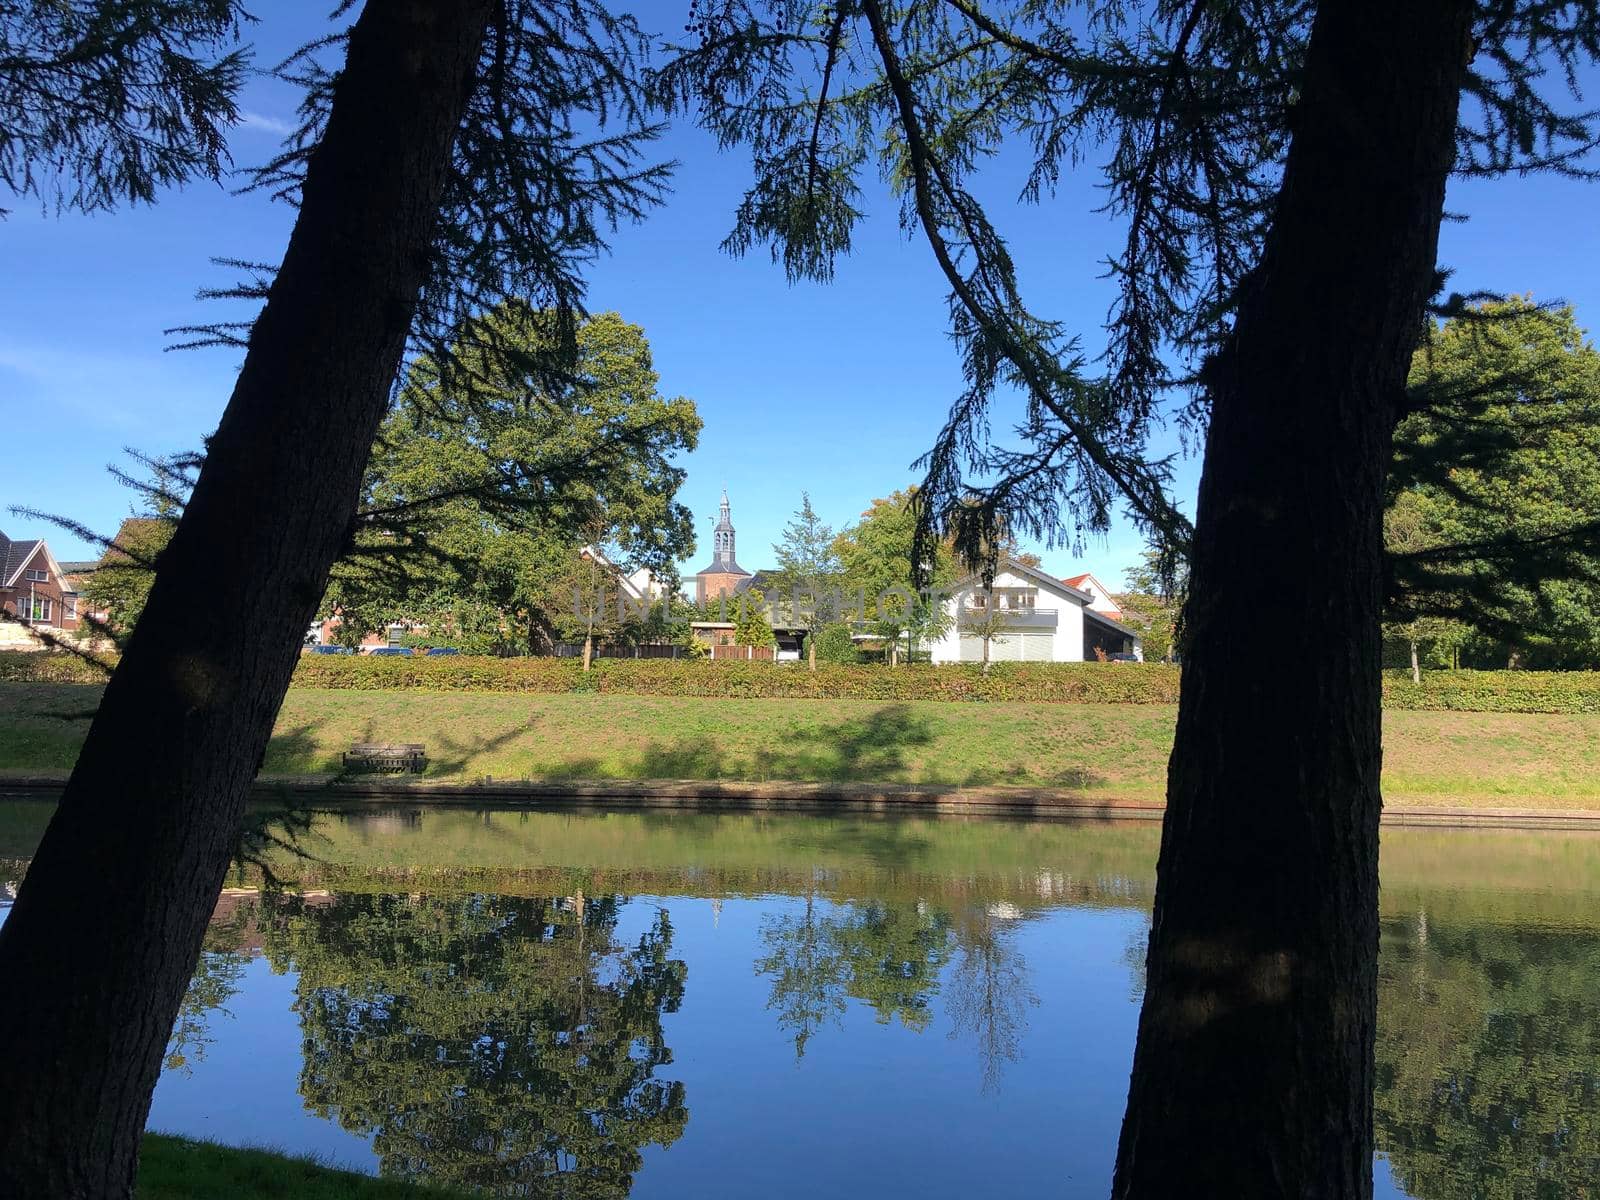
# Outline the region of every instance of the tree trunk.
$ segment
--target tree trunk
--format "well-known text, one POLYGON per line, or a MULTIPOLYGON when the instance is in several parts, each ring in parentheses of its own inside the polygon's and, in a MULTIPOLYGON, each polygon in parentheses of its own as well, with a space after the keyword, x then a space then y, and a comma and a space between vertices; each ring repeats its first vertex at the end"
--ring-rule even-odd
POLYGON ((592 632, 586 632, 582 653, 582 670, 585 674, 590 671, 593 655, 593 639, 592 632))
POLYGON ((456 133, 473 81, 492 0, 413 0, 365 6, 353 30, 324 138, 311 158, 294 231, 188 506, 161 563, 144 612, 105 693, 67 786, 0 937, 0 975, 6 991, 0 1037, 0 1197, 130 1197, 141 1134, 169 1034, 236 842, 250 789, 328 570, 350 534, 364 467, 405 346, 456 133))
POLYGON ((1421 676, 1418 649, 1418 643, 1412 639, 1409 643, 1411 672, 1413 683, 1421 684, 1421 676))
POLYGON ((1186 1195, 1346 1200, 1371 1196, 1373 1054, 1376 996, 1383 486, 1394 414, 1429 297, 1458 100, 1470 51, 1470 0, 1327 0, 1317 7, 1291 149, 1263 259, 1243 292, 1232 338, 1204 373, 1213 406, 1197 513, 1180 713, 1169 779, 1143 1007, 1112 1195, 1157 1200, 1186 1195))

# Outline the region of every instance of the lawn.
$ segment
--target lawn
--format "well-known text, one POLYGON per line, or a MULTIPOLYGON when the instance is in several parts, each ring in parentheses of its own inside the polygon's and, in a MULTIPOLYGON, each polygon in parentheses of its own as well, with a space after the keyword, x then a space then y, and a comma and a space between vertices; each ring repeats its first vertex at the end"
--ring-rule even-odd
POLYGON ((148 1133, 143 1141, 137 1200, 454 1200, 462 1194, 385 1180, 327 1166, 313 1159, 287 1156, 266 1149, 234 1149, 209 1142, 148 1133))
MULTIPOLYGON (((1116 798, 1160 797, 1175 715, 1174 706, 668 698, 599 694, 526 695, 503 693, 293 689, 285 701, 265 765, 266 774, 303 774, 336 771, 340 753, 356 740, 420 741, 429 746, 429 776, 506 779, 684 779, 856 781, 1051 787, 1116 798)), ((1385 794, 1391 802, 1600 807, 1600 716, 1391 710, 1385 714, 1385 794)), ((17 771, 70 769, 99 692, 93 685, 0 683, 0 768, 17 771)))

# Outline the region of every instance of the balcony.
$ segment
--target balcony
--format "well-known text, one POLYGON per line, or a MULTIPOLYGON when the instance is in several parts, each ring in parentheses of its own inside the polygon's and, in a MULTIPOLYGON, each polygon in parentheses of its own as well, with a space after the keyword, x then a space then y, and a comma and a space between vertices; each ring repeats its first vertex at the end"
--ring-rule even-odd
MULTIPOLYGON (((1006 627, 1015 629, 1034 628, 1054 628, 1058 623, 1058 610, 1054 608, 1025 606, 1010 607, 998 604, 993 611, 999 613, 1006 627)), ((958 623, 964 627, 983 622, 991 610, 985 607, 962 604, 958 610, 958 623)))

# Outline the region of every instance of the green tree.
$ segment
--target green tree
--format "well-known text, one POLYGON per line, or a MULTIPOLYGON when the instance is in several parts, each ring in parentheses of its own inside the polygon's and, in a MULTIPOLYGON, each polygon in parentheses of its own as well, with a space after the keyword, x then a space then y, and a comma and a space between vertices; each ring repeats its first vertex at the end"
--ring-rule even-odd
POLYGON ((967 608, 961 627, 964 632, 981 640, 983 649, 982 670, 988 674, 991 662, 991 647, 993 643, 1004 643, 1006 639, 1004 635, 1009 627, 1002 611, 995 605, 992 588, 985 588, 983 592, 984 603, 982 607, 967 608))
POLYGON ((632 946, 615 936, 623 898, 580 895, 564 898, 345 895, 321 908, 286 899, 267 909, 262 944, 276 971, 294 970, 305 1051, 300 1090, 310 1110, 374 1141, 383 1175, 489 1194, 624 1200, 648 1146, 669 1146, 682 1134, 689 1117, 683 1085, 657 1076, 673 1060, 661 1022, 682 1003, 687 966, 672 956, 673 927, 662 909, 632 946))
POLYGON ((1107 529, 1117 505, 1194 574, 1185 620, 1185 685, 1171 765, 1148 976, 1113 1192, 1120 1199, 1179 1195, 1201 1177, 1217 1192, 1290 1194, 1364 1199, 1371 1191, 1370 1091, 1377 920, 1383 490, 1398 399, 1439 278, 1436 256, 1448 175, 1587 174, 1595 123, 1575 92, 1600 46, 1600 11, 1589 5, 1459 0, 1090 4, 922 0, 768 7, 755 0, 696 5, 697 41, 665 75, 669 94, 723 140, 750 146, 755 171, 727 243, 736 252, 767 245, 791 276, 828 279, 863 213, 861 175, 880 170, 948 286, 950 325, 966 379, 926 460, 919 545, 950 538, 973 567, 995 528, 1067 543, 1107 529), (1091 377, 1076 331, 1026 305, 1012 255, 973 177, 1003 146, 1023 141, 1030 153, 1024 199, 1052 200, 1064 172, 1091 162, 1125 237, 1109 264, 1119 295, 1105 329, 1104 376, 1091 377), (1151 433, 1172 419, 1205 433, 1205 458, 1193 528, 1167 495, 1171 458, 1152 451, 1151 433), (1022 418, 1001 438, 991 436, 996 395, 1020 391, 1022 418), (1237 836, 1245 812, 1254 831, 1249 855, 1237 836), (1265 634, 1276 654, 1240 656, 1265 634))
POLYGON ((106 612, 105 629, 119 644, 129 636, 143 613, 160 556, 170 541, 176 522, 175 517, 150 514, 124 520, 121 527, 104 552, 96 568, 84 585, 81 598, 84 608, 106 612))
POLYGON ((18 196, 88 212, 110 209, 122 202, 153 202, 159 189, 200 177, 219 181, 227 164, 225 129, 239 118, 236 99, 250 64, 246 51, 237 47, 241 25, 250 19, 239 0, 14 0, 0 5, 0 185, 18 196))
POLYGON ((1186 585, 1186 571, 1180 566, 1176 571, 1162 563, 1159 551, 1147 551, 1140 564, 1123 572, 1125 589, 1115 596, 1124 623, 1139 631, 1145 660, 1171 662, 1177 655, 1178 626, 1186 585))
POLYGON ((941 635, 947 622, 939 592, 957 576, 951 547, 941 540, 929 551, 925 584, 919 588, 913 567, 918 515, 916 489, 905 489, 876 500, 855 524, 841 531, 836 540, 846 593, 859 605, 870 630, 885 639, 886 659, 897 657, 899 641, 906 638, 908 649, 920 638, 941 635))
POLYGON ((1445 653, 1464 645, 1481 665, 1600 666, 1600 354, 1586 338, 1571 307, 1550 309, 1516 298, 1480 305, 1434 327, 1413 361, 1408 400, 1412 410, 1396 429, 1396 459, 1384 529, 1398 584, 1390 609, 1391 629, 1413 644, 1440 643, 1445 653))
POLYGON ((769 647, 775 645, 775 636, 769 614, 769 604, 760 589, 751 588, 737 595, 734 604, 734 644, 742 646, 769 647))
POLYGON ((554 395, 572 371, 584 273, 616 223, 637 218, 660 198, 668 169, 643 157, 656 129, 646 116, 637 59, 645 40, 635 24, 592 0, 417 0, 413 3, 346 5, 284 73, 304 86, 303 127, 250 182, 295 206, 293 228, 281 260, 231 292, 261 306, 245 325, 223 321, 195 331, 190 342, 236 346, 241 367, 141 616, 101 700, 21 895, 0 932, 0 975, 13 985, 0 1038, 0 1195, 124 1197, 133 1189, 140 1135, 166 1047, 277 712, 331 568, 357 530, 364 470, 403 365, 426 361, 465 387, 471 373, 451 368, 463 324, 516 294, 534 310, 556 312, 554 343, 534 369, 554 395), (122 902, 93 910, 79 884, 86 861, 122 902))
POLYGON ((802 492, 802 504, 785 528, 782 540, 773 546, 779 568, 770 574, 780 601, 787 600, 792 620, 802 622, 805 629, 808 664, 815 671, 817 656, 816 637, 823 627, 839 618, 842 605, 838 594, 843 574, 835 531, 817 515, 807 492, 802 492))
POLYGON ((575 368, 557 389, 527 367, 550 354, 556 317, 513 301, 469 324, 459 337, 449 371, 421 362, 380 432, 367 473, 363 535, 333 576, 333 598, 360 610, 372 607, 422 620, 464 604, 506 615, 501 631, 531 652, 546 650, 553 641, 616 633, 618 573, 612 563, 648 567, 671 586, 677 560, 693 551, 692 516, 674 497, 684 475, 674 458, 695 446, 701 423, 691 400, 662 397, 644 331, 613 313, 592 315, 577 327, 575 368), (600 548, 600 557, 581 555, 585 545, 600 548), (465 371, 472 385, 455 386, 465 371))

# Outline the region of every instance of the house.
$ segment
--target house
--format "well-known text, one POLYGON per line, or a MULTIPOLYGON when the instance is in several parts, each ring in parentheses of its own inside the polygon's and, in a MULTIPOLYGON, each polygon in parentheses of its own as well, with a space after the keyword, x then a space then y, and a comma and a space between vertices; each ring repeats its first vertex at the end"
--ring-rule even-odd
POLYGON ((1085 573, 1063 579, 1066 585, 1089 594, 1092 598, 1090 607, 1096 612, 1114 621, 1121 621, 1123 617, 1120 607, 1111 591, 1093 573, 1085 573))
MULTIPOLYGON (((69 632, 78 629, 80 624, 78 585, 53 555, 43 539, 12 540, 0 532, 0 613, 4 614, 5 626, 15 631, 17 623, 40 631, 69 632)), ((24 635, 5 637, 6 646, 14 648, 39 648, 39 640, 24 635)))
POLYGON ((990 637, 990 661, 1093 661, 1116 654, 1142 654, 1138 633, 1106 613, 1110 594, 1091 575, 1075 576, 1080 582, 1093 583, 1102 599, 1097 605, 1096 593, 1009 558, 999 564, 988 589, 976 573, 957 582, 945 600, 947 615, 953 618, 949 630, 939 639, 922 644, 934 663, 975 662, 984 660, 984 640, 974 629, 994 612, 1000 615, 999 631, 990 637))

